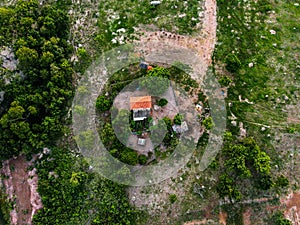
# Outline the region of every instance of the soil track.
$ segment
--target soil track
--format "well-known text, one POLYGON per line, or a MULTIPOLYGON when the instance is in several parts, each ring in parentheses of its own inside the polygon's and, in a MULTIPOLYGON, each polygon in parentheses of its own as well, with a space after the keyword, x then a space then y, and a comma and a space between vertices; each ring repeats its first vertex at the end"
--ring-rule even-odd
POLYGON ((41 199, 37 191, 37 182, 38 178, 36 174, 36 170, 34 169, 31 171, 27 171, 29 166, 32 165, 32 160, 31 162, 27 162, 24 156, 19 156, 19 157, 4 161, 3 166, 1 172, 4 176, 9 178, 3 180, 4 185, 6 189, 6 193, 10 201, 14 203, 13 205, 13 209, 10 213, 11 220, 11 224, 24 225, 32 224, 32 218, 35 212, 42 207, 41 199))
MULTIPOLYGON (((137 37, 140 39, 135 42, 136 47, 136 51, 140 53, 143 58, 151 60, 155 62, 157 54, 161 52, 165 55, 165 61, 168 62, 168 54, 165 50, 174 50, 174 54, 172 54, 172 58, 176 57, 176 50, 188 49, 195 53, 201 61, 194 62, 193 69, 197 72, 193 78, 197 80, 202 80, 199 76, 204 76, 208 68, 212 62, 212 56, 214 49, 216 41, 216 32, 217 26, 216 9, 217 5, 215 0, 205 0, 204 5, 203 22, 200 31, 196 34, 192 36, 185 36, 163 31, 151 31, 144 29, 139 31, 144 35, 137 37)), ((181 59, 185 63, 189 64, 189 61, 193 62, 194 59, 192 55, 190 59, 181 59)), ((186 57, 190 57, 187 54, 186 57)))
POLYGON ((281 199, 282 206, 283 205, 284 205, 286 209, 285 208, 284 214, 287 219, 291 220, 293 225, 300 225, 300 192, 293 192, 286 197, 281 199))
MULTIPOLYGON (((217 26, 216 9, 217 5, 215 0, 206 0, 204 3, 203 21, 201 29, 197 35, 189 36, 185 36, 163 31, 157 31, 141 30, 142 36, 138 37, 140 39, 134 43, 136 47, 136 52, 140 54, 147 61, 152 62, 150 61, 156 62, 156 52, 162 52, 165 61, 159 61, 167 63, 168 56, 164 50, 174 50, 175 55, 177 50, 187 49, 200 58, 200 62, 195 57, 190 59, 179 59, 178 61, 185 63, 191 59, 192 63, 187 63, 192 66, 194 71, 198 72, 194 74, 191 74, 193 79, 194 79, 201 83, 202 77, 205 76, 208 68, 212 62, 211 58, 213 53, 216 41, 216 30, 217 26)), ((169 193, 175 193, 179 198, 184 195, 188 188, 174 187, 174 183, 169 179, 150 188, 153 189, 147 195, 147 187, 132 187, 128 188, 129 200, 138 208, 147 209, 150 214, 160 215, 159 221, 148 221, 152 224, 168 224, 172 222, 165 218, 178 218, 181 213, 181 209, 180 204, 173 204, 170 208, 168 205, 169 199, 169 193), (160 190, 154 194, 154 190, 160 190)), ((206 224, 208 221, 195 221, 186 224, 206 224)), ((171 58, 175 58, 173 54, 171 58)))

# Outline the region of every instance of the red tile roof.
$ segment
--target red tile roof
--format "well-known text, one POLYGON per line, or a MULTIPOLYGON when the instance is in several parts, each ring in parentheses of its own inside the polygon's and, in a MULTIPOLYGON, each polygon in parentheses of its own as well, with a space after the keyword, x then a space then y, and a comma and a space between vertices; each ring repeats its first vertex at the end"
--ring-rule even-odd
POLYGON ((130 97, 130 110, 139 109, 145 109, 152 108, 152 103, 151 96, 142 96, 138 97, 130 97))

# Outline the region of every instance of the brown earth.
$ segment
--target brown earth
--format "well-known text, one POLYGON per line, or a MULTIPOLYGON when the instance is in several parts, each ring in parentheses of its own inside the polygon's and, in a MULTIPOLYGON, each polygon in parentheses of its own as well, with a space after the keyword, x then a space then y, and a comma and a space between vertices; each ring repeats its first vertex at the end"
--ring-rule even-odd
POLYGON ((244 225, 251 225, 251 216, 252 212, 251 208, 247 208, 243 213, 243 219, 244 225))
POLYGON ((219 215, 219 224, 222 225, 226 225, 227 213, 221 211, 219 215))
POLYGON ((10 201, 13 202, 13 209, 10 213, 11 220, 11 224, 16 224, 20 225, 24 224, 32 224, 32 217, 35 212, 42 207, 42 205, 40 197, 36 191, 37 187, 37 177, 36 170, 28 171, 28 167, 33 164, 31 160, 31 162, 27 162, 24 156, 19 156, 19 157, 4 161, 1 174, 8 178, 3 180, 4 185, 6 189, 6 193, 10 201))
POLYGON ((281 203, 285 206, 284 214, 287 219, 291 220, 293 225, 300 225, 300 192, 293 192, 286 196, 286 197, 281 199, 281 203))

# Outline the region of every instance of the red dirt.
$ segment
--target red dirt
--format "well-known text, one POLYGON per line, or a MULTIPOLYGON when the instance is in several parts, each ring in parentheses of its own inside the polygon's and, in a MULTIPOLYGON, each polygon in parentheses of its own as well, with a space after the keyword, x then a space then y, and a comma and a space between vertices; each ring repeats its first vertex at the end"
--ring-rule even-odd
POLYGON ((244 225, 251 225, 251 215, 252 211, 251 208, 247 208, 244 212, 243 215, 243 219, 244 225))
POLYGON ((300 192, 293 192, 286 197, 281 199, 281 203, 285 206, 285 209, 284 214, 287 219, 291 220, 293 225, 300 225, 300 192))
POLYGON ((219 215, 219 224, 222 225, 226 225, 227 213, 221 211, 219 215))
POLYGON ((34 171, 26 171, 31 162, 27 162, 24 156, 20 156, 3 162, 3 167, 1 173, 9 178, 3 180, 9 200, 14 203, 13 209, 10 213, 11 220, 11 224, 15 224, 22 225, 32 224, 32 217, 37 209, 41 208, 41 201, 39 196, 36 192, 37 180, 37 176, 34 171))

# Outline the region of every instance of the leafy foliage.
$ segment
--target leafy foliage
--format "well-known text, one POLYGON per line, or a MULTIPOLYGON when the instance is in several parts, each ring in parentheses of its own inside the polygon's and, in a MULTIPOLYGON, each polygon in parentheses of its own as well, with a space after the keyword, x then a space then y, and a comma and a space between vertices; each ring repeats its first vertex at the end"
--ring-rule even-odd
POLYGON ((282 213, 280 212, 276 212, 271 218, 269 222, 271 223, 269 224, 280 225, 291 225, 292 223, 291 221, 285 218, 284 217, 282 213))
POLYGON ((224 164, 224 170, 223 174, 219 177, 219 181, 217 187, 217 191, 221 198, 229 197, 230 200, 240 200, 242 196, 237 183, 249 178, 253 178, 254 186, 259 189, 266 190, 270 189, 273 185, 271 174, 270 157, 263 151, 259 147, 253 138, 249 137, 239 141, 235 142, 231 133, 227 132, 225 136, 225 143, 222 152, 225 161, 224 164))
POLYGON ((168 77, 170 76, 170 71, 169 73, 168 69, 160 67, 156 67, 151 70, 150 70, 145 78, 140 81, 140 86, 149 92, 150 95, 155 96, 159 96, 165 93, 167 90, 170 84, 169 83, 168 77))
POLYGON ((170 203, 173 204, 176 200, 177 202, 177 198, 176 194, 170 194, 169 197, 170 203))
POLYGON ((38 190, 41 195, 44 207, 35 214, 33 221, 35 224, 86 224, 89 220, 92 225, 101 224, 134 224, 137 213, 129 204, 123 186, 117 184, 99 177, 90 170, 86 162, 82 158, 77 158, 69 151, 65 149, 53 148, 49 154, 40 159, 37 165, 39 180, 39 185, 38 190))
POLYGON ((24 78, 12 79, 12 82, 0 88, 5 92, 4 101, 0 104, 5 108, 0 115, 0 158, 8 158, 21 152, 28 153, 34 152, 47 144, 53 143, 64 131, 63 125, 68 104, 70 99, 73 95, 72 76, 73 71, 68 59, 71 48, 66 41, 68 37, 68 17, 66 13, 60 9, 46 4, 39 8, 38 1, 31 0, 29 1, 18 1, 15 7, 7 8, 1 8, 0 13, 0 21, 1 25, 0 36, 6 39, 1 39, 2 45, 11 45, 19 61, 18 67, 24 74, 24 78))
POLYGON ((178 113, 179 114, 176 114, 173 120, 174 124, 178 125, 182 125, 180 124, 182 123, 184 118, 183 115, 182 115, 178 113))
POLYGON ((157 103, 158 106, 162 107, 168 104, 168 101, 164 98, 160 99, 159 99, 157 103))
POLYGON ((207 130, 211 130, 214 124, 211 116, 206 118, 202 121, 202 123, 207 130))
POLYGON ((96 104, 96 108, 101 112, 109 110, 112 104, 112 101, 108 97, 104 95, 100 95, 97 99, 96 104))

